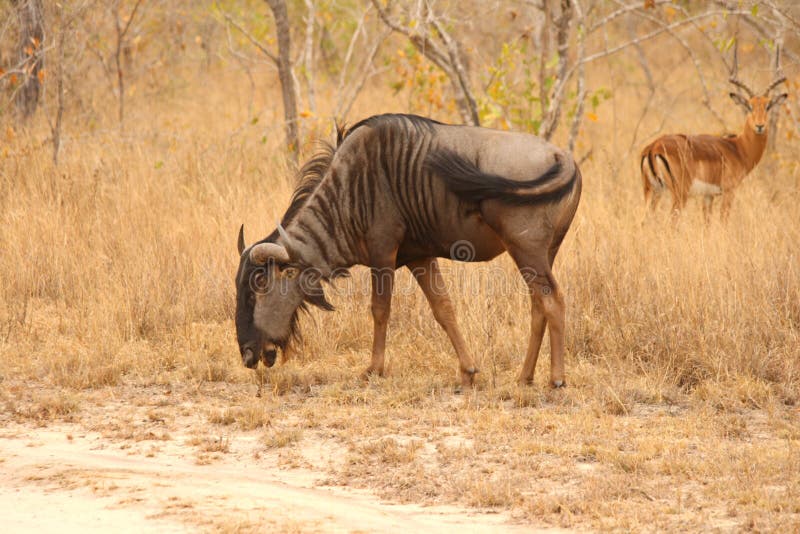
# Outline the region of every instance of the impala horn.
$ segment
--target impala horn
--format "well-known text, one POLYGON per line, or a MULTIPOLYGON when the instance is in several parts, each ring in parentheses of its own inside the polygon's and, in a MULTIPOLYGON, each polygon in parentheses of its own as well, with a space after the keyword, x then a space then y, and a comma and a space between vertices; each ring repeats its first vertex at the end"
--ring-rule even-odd
POLYGON ((763 96, 768 96, 770 92, 782 83, 786 82, 787 79, 786 76, 782 75, 782 68, 780 63, 781 51, 780 45, 776 46, 775 66, 775 70, 777 77, 767 88, 764 92, 763 96))
POLYGON ((738 40, 735 40, 734 45, 734 52, 733 63, 729 80, 730 83, 742 89, 747 93, 749 98, 755 97, 755 93, 744 83, 738 79, 738 40))

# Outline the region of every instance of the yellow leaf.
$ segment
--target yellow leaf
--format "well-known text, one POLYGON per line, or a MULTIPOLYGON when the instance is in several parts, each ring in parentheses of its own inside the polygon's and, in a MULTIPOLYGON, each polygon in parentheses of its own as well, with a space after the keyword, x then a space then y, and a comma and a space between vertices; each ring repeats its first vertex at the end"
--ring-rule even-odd
POLYGON ((587 119, 588 119, 593 122, 597 122, 598 121, 598 117, 595 113, 591 112, 588 112, 586 115, 587 119))
POLYGON ((312 112, 311 112, 308 110, 304 110, 299 113, 300 117, 305 118, 312 116, 312 112))
POLYGON ((38 70, 37 77, 40 83, 44 81, 45 75, 45 69, 38 70))

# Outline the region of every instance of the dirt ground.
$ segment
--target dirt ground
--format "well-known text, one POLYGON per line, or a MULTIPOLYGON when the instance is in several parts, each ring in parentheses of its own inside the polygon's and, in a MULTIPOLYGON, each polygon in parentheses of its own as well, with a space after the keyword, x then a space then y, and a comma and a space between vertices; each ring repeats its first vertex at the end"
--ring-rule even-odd
POLYGON ((183 532, 192 531, 241 532, 275 530, 282 532, 440 532, 444 529, 468 532, 531 532, 530 528, 512 524, 508 513, 451 506, 425 506, 387 502, 371 491, 328 485, 331 464, 338 462, 340 444, 308 434, 293 451, 291 463, 287 463, 285 448, 265 453, 256 431, 225 431, 224 435, 199 436, 209 431, 202 409, 187 397, 174 404, 170 392, 158 387, 135 392, 109 391, 93 394, 94 405, 81 404, 81 418, 68 416, 57 422, 37 420, 6 422, 0 432, 0 508, 5 532, 107 532, 110 526, 117 532, 183 532), (175 405, 184 414, 170 421, 160 418, 152 406, 175 405))

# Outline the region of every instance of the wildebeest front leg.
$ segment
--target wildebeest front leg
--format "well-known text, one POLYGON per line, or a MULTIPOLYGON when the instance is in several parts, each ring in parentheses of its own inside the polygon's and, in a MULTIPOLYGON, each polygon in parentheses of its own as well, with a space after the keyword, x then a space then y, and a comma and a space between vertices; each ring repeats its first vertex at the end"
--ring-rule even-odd
POLYGON ((473 385, 475 375, 478 371, 458 327, 454 308, 443 279, 436 258, 427 258, 409 263, 408 266, 424 293, 432 310, 435 319, 442 327, 448 336, 458 356, 462 386, 466 387, 473 385))
POLYGON ((390 312, 394 277, 394 267, 385 267, 385 268, 371 268, 372 289, 371 308, 374 325, 374 332, 371 365, 365 371, 364 376, 374 375, 383 376, 384 372, 385 349, 387 330, 390 312))

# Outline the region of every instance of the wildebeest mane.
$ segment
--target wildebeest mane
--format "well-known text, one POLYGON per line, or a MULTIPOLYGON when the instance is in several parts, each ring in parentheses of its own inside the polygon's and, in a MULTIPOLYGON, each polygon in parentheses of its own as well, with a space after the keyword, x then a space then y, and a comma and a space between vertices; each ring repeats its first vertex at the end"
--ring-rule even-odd
POLYGON ((336 138, 342 141, 358 129, 364 126, 375 128, 383 126, 393 126, 399 123, 409 124, 418 131, 431 132, 435 125, 443 125, 444 123, 429 118, 411 114, 406 114, 390 113, 378 115, 368 117, 358 122, 350 128, 343 128, 341 134, 336 138))
MULTIPOLYGON (((308 199, 320 185, 328 168, 331 164, 337 149, 342 145, 343 141, 359 128, 366 126, 375 128, 387 125, 394 125, 401 121, 407 123, 418 130, 432 131, 434 125, 441 125, 442 123, 432 119, 412 114, 382 114, 366 118, 349 127, 344 123, 340 125, 336 123, 336 147, 326 142, 321 142, 318 151, 300 168, 298 184, 292 196, 290 203, 281 220, 281 224, 285 227, 297 214, 308 199)), ((279 235, 277 229, 261 242, 275 242, 279 235)))

